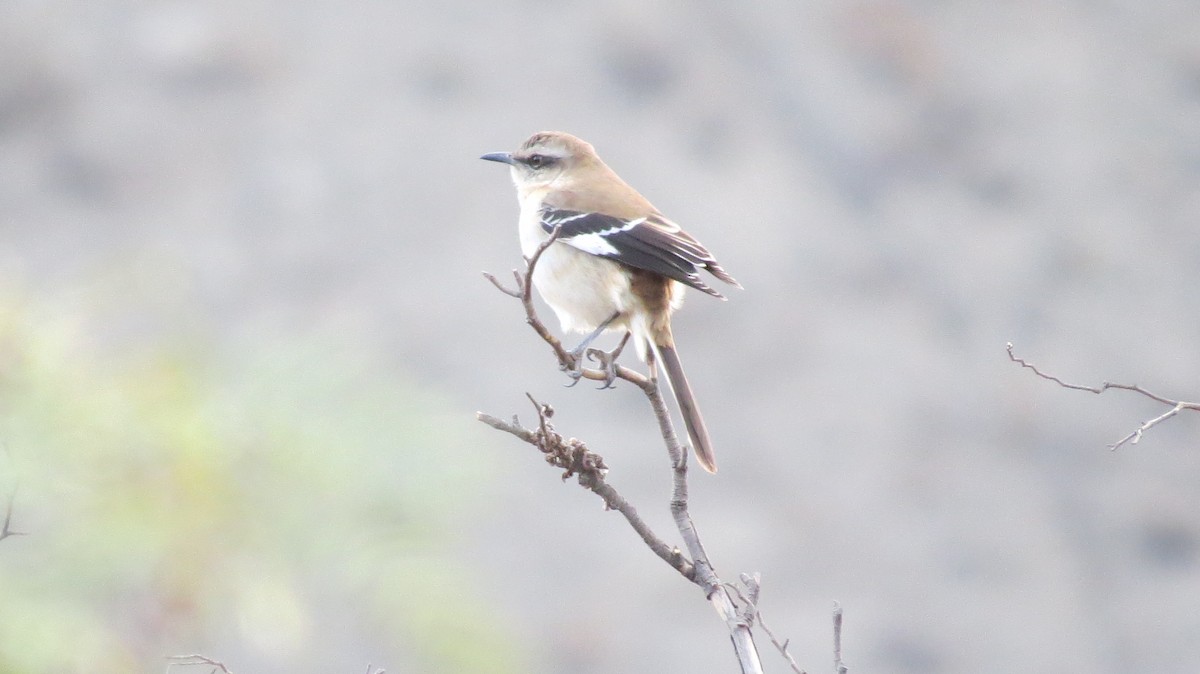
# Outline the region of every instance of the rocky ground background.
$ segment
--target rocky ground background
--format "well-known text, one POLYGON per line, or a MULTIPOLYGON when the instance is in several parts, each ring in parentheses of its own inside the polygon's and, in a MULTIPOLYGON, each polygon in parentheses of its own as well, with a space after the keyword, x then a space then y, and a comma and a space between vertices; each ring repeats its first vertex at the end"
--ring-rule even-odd
MULTIPOLYGON (((1008 362, 1004 345, 1071 382, 1135 382, 1169 397, 1200 399, 1200 19, 1191 3, 767 2, 754 4, 609 2, 59 2, 0 5, 0 287, 5 317, 3 485, 28 536, 0 541, 0 661, 8 671, 162 671, 164 655, 201 650, 239 672, 387 671, 726 672, 735 666, 723 628, 695 590, 647 552, 622 522, 513 439, 478 427, 474 411, 530 416, 525 391, 556 405, 558 427, 607 457, 611 479, 660 531, 670 534, 668 469, 649 413, 633 387, 569 389, 518 310, 479 276, 519 265, 515 202, 505 170, 476 159, 546 128, 588 138, 613 167, 712 250, 746 288, 722 304, 694 293, 675 323, 679 344, 718 447, 721 474, 692 476, 693 514, 721 574, 763 573, 762 611, 809 673, 828 667, 832 602, 845 607, 845 658, 852 672, 1198 671, 1200 655, 1200 416, 1184 414, 1113 453, 1105 447, 1166 408, 1131 394, 1068 392, 1008 362)), ((785 671, 761 640, 769 671, 785 671)))

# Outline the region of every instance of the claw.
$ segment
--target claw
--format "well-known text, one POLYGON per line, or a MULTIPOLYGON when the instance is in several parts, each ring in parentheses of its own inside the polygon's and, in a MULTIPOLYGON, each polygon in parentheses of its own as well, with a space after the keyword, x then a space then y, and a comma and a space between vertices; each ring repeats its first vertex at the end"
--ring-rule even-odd
POLYGON ((632 333, 626 332, 620 343, 611 352, 607 352, 597 349, 589 349, 587 353, 588 357, 601 365, 601 370, 605 373, 604 385, 597 390, 614 388, 614 384, 617 377, 617 366, 616 361, 631 336, 632 333))
POLYGON ((614 388, 614 384, 617 377, 617 359, 630 338, 631 333, 626 332, 620 343, 610 352, 587 347, 590 338, 573 350, 565 352, 572 357, 572 363, 568 365, 564 363, 560 367, 572 381, 564 387, 574 387, 584 376, 584 356, 600 364, 600 369, 604 374, 604 385, 599 390, 614 388))
POLYGON ((600 370, 605 373, 604 384, 597 389, 600 390, 614 388, 614 384, 617 377, 616 372, 616 358, 620 351, 608 352, 593 348, 588 350, 587 354, 590 359, 600 364, 600 370))
POLYGON ((577 385, 583 376, 583 358, 581 353, 570 352, 573 357, 573 366, 562 365, 562 369, 572 381, 564 386, 569 388, 577 385))

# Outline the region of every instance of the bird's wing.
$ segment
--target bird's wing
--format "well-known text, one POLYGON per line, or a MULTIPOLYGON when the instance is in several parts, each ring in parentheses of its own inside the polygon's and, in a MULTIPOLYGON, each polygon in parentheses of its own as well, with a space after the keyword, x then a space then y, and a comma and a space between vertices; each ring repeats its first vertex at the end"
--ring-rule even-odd
POLYGON ((697 271, 704 269, 723 281, 740 288, 740 284, 721 267, 707 249, 678 225, 657 213, 631 219, 624 219, 600 213, 575 211, 545 206, 542 211, 541 224, 547 233, 553 232, 556 227, 560 228, 559 241, 591 254, 619 261, 630 266, 658 273, 719 298, 724 297, 702 281, 697 271))

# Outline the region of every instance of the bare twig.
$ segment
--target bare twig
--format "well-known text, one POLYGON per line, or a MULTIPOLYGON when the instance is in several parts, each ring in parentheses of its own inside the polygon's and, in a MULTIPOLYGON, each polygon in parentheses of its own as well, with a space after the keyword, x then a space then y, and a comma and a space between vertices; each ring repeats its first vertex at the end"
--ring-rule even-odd
POLYGON ((743 604, 741 612, 742 617, 749 624, 757 623, 767 635, 773 645, 787 661, 791 670, 796 674, 806 674, 790 653, 788 648, 790 640, 779 641, 764 620, 758 607, 758 598, 761 587, 761 580, 760 575, 756 573, 752 575, 743 573, 739 575, 741 586, 731 583, 724 583, 725 587, 737 594, 737 600, 743 604))
POLYGON ((169 662, 167 669, 168 674, 173 666, 182 666, 205 665, 213 667, 213 672, 219 671, 225 674, 234 674, 224 664, 201 654, 191 654, 189 655, 182 655, 170 656, 167 658, 169 662))
POLYGON ((508 289, 492 274, 488 272, 483 272, 483 276, 493 284, 498 289, 502 292, 512 297, 520 299, 523 295, 523 281, 521 276, 514 269, 514 276, 516 277, 517 285, 516 289, 508 289))
POLYGON ((835 674, 845 674, 848 670, 842 659, 842 634, 843 612, 840 604, 835 602, 833 612, 833 629, 834 651, 834 660, 835 674))
POLYGON ((704 591, 705 595, 726 624, 743 672, 761 672, 761 663, 753 638, 749 622, 741 617, 736 609, 727 589, 721 582, 710 562, 688 510, 687 453, 678 440, 664 399, 656 381, 651 381, 649 385, 641 387, 648 399, 658 422, 673 470, 673 492, 670 504, 670 510, 680 534, 696 568, 693 580, 704 591))
POLYGON ((742 619, 751 624, 756 621, 757 606, 760 589, 760 573, 751 574, 741 573, 739 577, 740 585, 735 583, 722 583, 725 587, 736 595, 735 604, 739 603, 744 607, 739 611, 742 619))
POLYGON ((572 438, 565 441, 548 420, 547 407, 535 402, 539 417, 539 428, 531 430, 523 427, 514 419, 511 423, 481 412, 477 413, 477 419, 494 428, 507 432, 536 447, 545 454, 548 463, 565 470, 561 477, 565 480, 576 474, 579 483, 602 498, 606 508, 621 513, 652 552, 690 581, 694 579, 695 571, 692 562, 685 557, 679 549, 669 545, 653 532, 637 512, 606 480, 605 474, 607 470, 602 457, 589 451, 582 441, 572 438))
POLYGON ((785 640, 781 643, 763 620, 761 614, 756 612, 755 616, 759 625, 767 635, 770 641, 780 653, 787 661, 790 669, 797 674, 807 674, 798 664, 790 653, 789 648, 790 640, 785 640))
POLYGON ((1056 376, 1041 371, 1038 367, 1015 355, 1013 343, 1009 342, 1005 347, 1010 360, 1032 371, 1036 376, 1056 383, 1065 388, 1101 394, 1110 389, 1117 389, 1131 391, 1173 408, 1161 415, 1143 423, 1136 429, 1116 442, 1108 445, 1109 449, 1115 450, 1125 444, 1137 444, 1144 433, 1154 426, 1174 416, 1184 410, 1200 411, 1200 403, 1175 400, 1153 393, 1137 385, 1115 383, 1106 381, 1097 387, 1068 383, 1056 376))
MULTIPOLYGON (((699 585, 729 628, 742 671, 748 674, 755 674, 763 672, 750 629, 750 622, 738 613, 726 590, 713 571, 686 508, 686 481, 677 479, 675 493, 670 506, 692 557, 691 561, 677 548, 669 546, 646 525, 637 512, 605 479, 607 469, 602 458, 586 449, 585 444, 574 438, 566 440, 555 431, 548 417, 553 413, 547 406, 534 401, 539 417, 538 429, 527 429, 515 421, 509 422, 481 412, 476 414, 478 419, 492 427, 509 433, 539 448, 551 464, 564 469, 563 480, 577 474, 580 484, 603 498, 607 508, 620 512, 652 551, 687 579, 699 585), (704 566, 696 564, 697 553, 704 566)), ((677 461, 676 476, 686 475, 685 453, 676 445, 672 457, 677 461)), ((675 432, 668 429, 672 439, 675 432)))

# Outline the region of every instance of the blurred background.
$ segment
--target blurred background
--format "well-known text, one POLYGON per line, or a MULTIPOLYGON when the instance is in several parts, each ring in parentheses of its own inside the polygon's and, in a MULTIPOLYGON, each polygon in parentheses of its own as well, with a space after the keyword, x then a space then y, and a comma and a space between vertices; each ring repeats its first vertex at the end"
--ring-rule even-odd
MULTIPOLYGON (((1105 447, 1166 409, 1134 394, 1069 392, 1008 362, 1003 345, 1071 382, 1135 381, 1169 398, 1200 399, 1200 18, 1192 2, 764 2, 760 3, 534 2, 13 1, 0 4, 0 498, 14 497, 12 527, 29 535, 0 540, 0 672, 163 672, 168 655, 198 652, 249 672, 580 672, 736 671, 724 628, 696 590, 650 554, 618 516, 549 468, 531 448, 474 421, 475 410, 533 420, 525 391, 556 406, 558 428, 607 457, 611 480, 670 541, 669 472, 650 412, 632 386, 569 388, 513 302, 479 276, 520 266, 514 194, 505 168, 476 159, 548 128, 589 139, 611 166, 702 241, 746 287, 724 304, 694 293, 675 323, 678 342, 717 445, 721 474, 692 476, 692 512, 720 574, 763 573, 762 613, 810 673, 830 667, 832 602, 845 607, 844 657, 852 672, 1200 671, 1200 418, 1186 413, 1113 453, 1105 447)), ((759 638, 769 672, 786 669, 759 638)))

